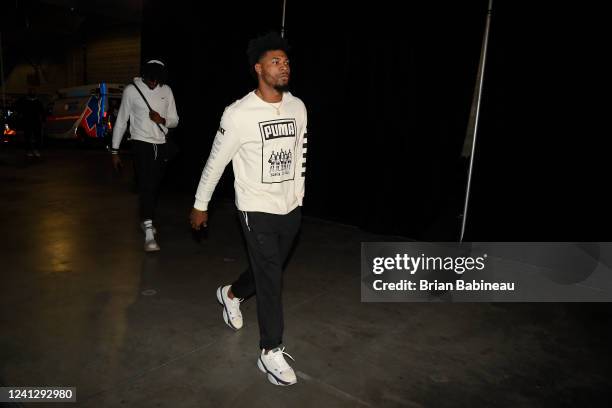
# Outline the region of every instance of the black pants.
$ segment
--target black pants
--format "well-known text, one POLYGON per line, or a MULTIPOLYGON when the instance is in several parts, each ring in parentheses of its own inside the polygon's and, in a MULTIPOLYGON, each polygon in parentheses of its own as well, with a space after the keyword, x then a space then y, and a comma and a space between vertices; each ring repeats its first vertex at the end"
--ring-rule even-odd
POLYGON ((144 142, 136 140, 131 140, 134 159, 139 197, 140 211, 140 215, 141 221, 154 219, 160 186, 166 165, 166 161, 164 158, 162 145, 144 142))
POLYGON ((269 350, 281 345, 284 326, 282 302, 282 284, 283 266, 289 254, 301 223, 301 209, 298 207, 287 215, 280 215, 257 212, 240 212, 240 218, 247 245, 250 267, 232 284, 231 288, 234 295, 240 298, 247 298, 255 293, 257 302, 257 313, 260 332, 260 348, 269 350))
POLYGON ((40 149, 41 141, 41 127, 39 126, 29 124, 24 127, 24 137, 26 144, 26 149, 29 151, 36 150, 40 149))

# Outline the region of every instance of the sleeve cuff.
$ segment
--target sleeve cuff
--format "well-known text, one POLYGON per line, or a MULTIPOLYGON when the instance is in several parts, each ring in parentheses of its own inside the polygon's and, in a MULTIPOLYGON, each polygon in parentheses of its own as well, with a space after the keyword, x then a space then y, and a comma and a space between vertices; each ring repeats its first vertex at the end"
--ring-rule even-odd
POLYGON ((196 209, 202 211, 207 211, 208 209, 208 202, 201 201, 196 199, 196 200, 193 206, 196 209))

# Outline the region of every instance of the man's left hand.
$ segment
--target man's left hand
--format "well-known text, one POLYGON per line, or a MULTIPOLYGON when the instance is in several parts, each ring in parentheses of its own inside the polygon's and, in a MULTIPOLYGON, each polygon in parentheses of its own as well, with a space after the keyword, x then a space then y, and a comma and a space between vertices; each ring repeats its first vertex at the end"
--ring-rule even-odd
POLYGON ((151 110, 149 114, 151 120, 157 124, 165 125, 166 121, 166 120, 159 115, 160 114, 155 111, 151 110))

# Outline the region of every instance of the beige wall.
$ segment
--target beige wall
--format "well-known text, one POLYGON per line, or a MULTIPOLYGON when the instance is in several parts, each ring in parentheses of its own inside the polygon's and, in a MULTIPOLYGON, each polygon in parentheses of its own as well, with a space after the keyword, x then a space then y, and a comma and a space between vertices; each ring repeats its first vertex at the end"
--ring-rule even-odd
POLYGON ((78 46, 63 51, 63 58, 63 63, 55 63, 43 62, 38 71, 39 85, 34 85, 31 81, 33 76, 36 76, 36 70, 30 64, 24 63, 17 65, 8 76, 6 86, 6 92, 10 94, 24 94, 31 86, 41 94, 52 94, 58 89, 72 86, 76 86, 104 81, 108 83, 129 83, 139 72, 141 54, 140 49, 140 27, 124 27, 116 29, 109 30, 93 38, 88 39, 86 47, 78 46), (87 70, 86 76, 83 71, 85 65, 87 70), (86 60, 84 61, 84 53, 86 53, 86 60))
POLYGON ((97 83, 103 81, 110 83, 122 83, 131 82, 133 77, 138 75, 140 66, 140 43, 141 39, 139 29, 123 29, 111 32, 100 37, 90 40, 87 47, 87 81, 90 83, 97 83))

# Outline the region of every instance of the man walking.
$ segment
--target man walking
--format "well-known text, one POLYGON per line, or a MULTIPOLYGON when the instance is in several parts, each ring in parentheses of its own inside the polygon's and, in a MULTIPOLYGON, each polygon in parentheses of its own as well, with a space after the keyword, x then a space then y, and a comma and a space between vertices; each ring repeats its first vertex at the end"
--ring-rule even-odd
POLYGON ((26 154, 28 158, 36 157, 37 158, 41 157, 39 149, 40 149, 42 136, 42 124, 44 120, 44 108, 42 103, 38 98, 34 90, 35 89, 29 89, 26 97, 18 101, 18 112, 22 115, 24 135, 26 146, 26 154))
POLYGON ((141 78, 134 78, 133 84, 127 86, 124 90, 120 107, 113 132, 112 145, 111 149, 113 165, 118 170, 121 166, 121 161, 119 157, 119 148, 129 120, 132 148, 134 156, 139 196, 141 227, 145 234, 144 250, 148 252, 161 250, 155 238, 156 230, 153 223, 160 185, 163 175, 167 159, 166 135, 169 129, 177 126, 179 121, 174 98, 171 88, 165 84, 167 74, 165 66, 160 60, 150 60, 143 66, 141 78))
POLYGON ((258 82, 258 88, 226 108, 210 154, 202 174, 190 218, 192 227, 196 229, 206 225, 208 218, 208 204, 226 165, 232 160, 235 177, 236 203, 248 251, 250 267, 231 284, 217 288, 217 299, 223 306, 223 317, 226 324, 237 331, 243 324, 240 308, 240 300, 255 294, 260 335, 258 367, 274 385, 294 385, 297 379, 294 371, 285 360, 285 349, 282 345, 283 327, 282 284, 283 266, 298 232, 301 220, 301 208, 304 192, 307 121, 307 111, 302 101, 287 91, 290 77, 287 42, 276 34, 269 34, 250 41, 247 52, 251 69, 258 82), (280 155, 279 151, 296 159, 280 167, 280 155))

